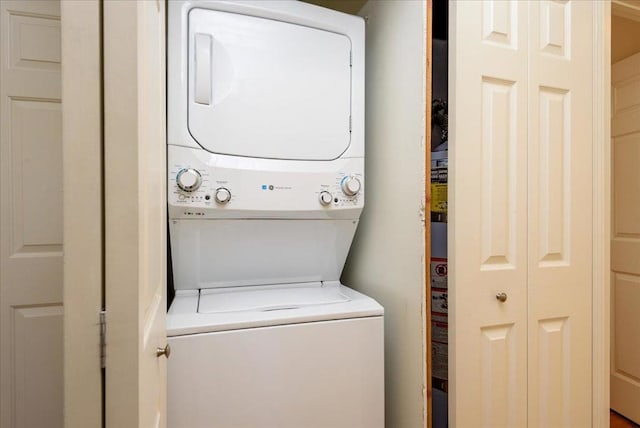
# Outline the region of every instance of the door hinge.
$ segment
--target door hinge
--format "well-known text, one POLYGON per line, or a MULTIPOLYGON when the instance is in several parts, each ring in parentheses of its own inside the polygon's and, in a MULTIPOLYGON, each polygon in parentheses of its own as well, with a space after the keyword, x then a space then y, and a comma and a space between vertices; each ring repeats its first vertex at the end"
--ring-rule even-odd
POLYGON ((349 131, 351 134, 352 130, 352 117, 350 114, 349 119, 349 131))
POLYGON ((100 367, 105 369, 106 365, 106 311, 102 310, 99 314, 100 332, 100 367))
POLYGON ((352 66, 352 51, 350 51, 349 56, 349 64, 351 68, 352 66))

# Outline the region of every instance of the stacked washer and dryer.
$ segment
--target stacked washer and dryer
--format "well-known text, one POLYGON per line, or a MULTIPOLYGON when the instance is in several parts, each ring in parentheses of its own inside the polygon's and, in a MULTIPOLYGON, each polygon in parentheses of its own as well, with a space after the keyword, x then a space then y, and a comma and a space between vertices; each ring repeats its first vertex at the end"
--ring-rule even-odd
POLYGON ((295 1, 202 1, 169 1, 168 30, 168 213, 175 297, 167 314, 167 333, 172 352, 168 364, 168 426, 175 428, 221 427, 282 428, 375 428, 384 426, 383 308, 370 298, 338 282, 364 205, 364 21, 357 17, 295 1))

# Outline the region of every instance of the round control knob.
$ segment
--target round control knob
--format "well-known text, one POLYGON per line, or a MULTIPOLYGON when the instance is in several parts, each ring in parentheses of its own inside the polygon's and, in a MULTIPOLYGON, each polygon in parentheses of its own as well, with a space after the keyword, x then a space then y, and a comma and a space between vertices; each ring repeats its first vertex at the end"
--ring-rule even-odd
POLYGON ((354 196, 358 194, 361 189, 361 182, 357 177, 353 176, 347 176, 342 179, 341 186, 343 192, 348 196, 354 196))
POLYGON ((231 198, 231 194, 229 190, 225 188, 221 187, 221 188, 216 189, 215 196, 216 203, 225 204, 229 202, 231 198))
POLYGON ((177 184, 180 189, 187 192, 192 192, 198 189, 202 183, 202 179, 201 175, 198 170, 191 168, 186 169, 181 169, 178 173, 176 179, 177 184))
POLYGON ((319 195, 319 201, 321 205, 325 206, 329 205, 332 201, 333 197, 330 193, 326 191, 322 191, 319 195))

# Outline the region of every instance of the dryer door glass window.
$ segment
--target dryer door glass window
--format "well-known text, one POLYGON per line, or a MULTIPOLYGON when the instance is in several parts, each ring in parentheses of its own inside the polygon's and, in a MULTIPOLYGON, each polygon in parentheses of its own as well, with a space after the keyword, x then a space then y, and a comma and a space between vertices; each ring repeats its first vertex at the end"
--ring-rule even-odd
POLYGON ((275 20, 212 10, 194 9, 189 13, 188 124, 191 135, 204 149, 214 153, 261 158, 311 160, 328 160, 337 158, 349 147, 350 140, 351 68, 350 64, 351 42, 346 36, 305 26, 275 20))

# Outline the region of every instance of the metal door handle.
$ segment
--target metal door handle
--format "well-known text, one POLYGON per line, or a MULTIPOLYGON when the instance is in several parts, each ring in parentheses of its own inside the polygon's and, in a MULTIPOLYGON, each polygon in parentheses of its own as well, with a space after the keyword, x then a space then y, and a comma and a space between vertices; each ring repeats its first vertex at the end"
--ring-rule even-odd
POLYGON ((169 344, 168 344, 163 348, 158 347, 156 351, 157 358, 158 357, 160 357, 164 355, 168 359, 171 353, 171 349, 169 344))
POLYGON ((496 299, 501 302, 505 302, 507 299, 507 294, 505 292, 501 292, 501 293, 496 294, 496 299))

